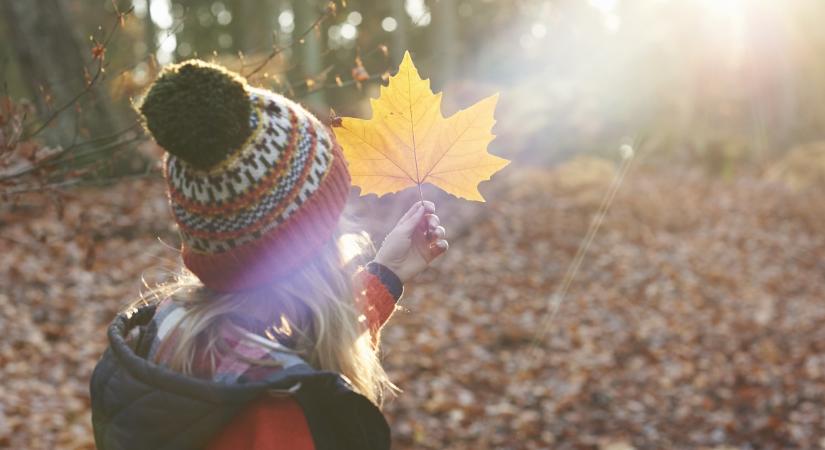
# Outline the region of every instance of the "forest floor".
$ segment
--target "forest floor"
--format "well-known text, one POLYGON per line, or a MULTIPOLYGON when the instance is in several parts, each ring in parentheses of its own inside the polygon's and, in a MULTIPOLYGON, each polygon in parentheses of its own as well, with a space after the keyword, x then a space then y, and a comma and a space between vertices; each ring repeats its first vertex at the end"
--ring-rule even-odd
MULTIPOLYGON (((696 173, 639 169, 630 173, 556 315, 547 321, 551 300, 604 194, 611 176, 577 176, 575 165, 552 170, 512 167, 494 181, 497 189, 484 206, 452 202, 438 210, 451 237, 451 249, 441 262, 407 287, 402 306, 383 333, 385 366, 403 392, 385 405, 397 449, 726 449, 825 449, 825 202, 813 191, 800 191, 746 176, 725 182, 696 173)), ((177 239, 168 213, 161 181, 135 179, 110 188, 75 190, 57 206, 3 206, 0 216, 0 448, 93 448, 88 395, 89 376, 105 344, 105 328, 117 310, 139 295, 142 275, 151 283, 175 268, 177 239)))

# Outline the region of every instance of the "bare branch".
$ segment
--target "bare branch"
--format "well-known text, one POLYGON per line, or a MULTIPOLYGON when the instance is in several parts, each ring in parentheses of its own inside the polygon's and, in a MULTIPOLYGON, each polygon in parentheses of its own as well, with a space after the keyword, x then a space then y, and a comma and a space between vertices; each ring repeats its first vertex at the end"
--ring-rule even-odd
MULTIPOLYGON (((47 127, 59 116, 68 109, 75 105, 79 100, 91 91, 104 72, 104 60, 102 56, 97 58, 98 64, 96 72, 86 84, 85 88, 78 93, 69 101, 57 109, 33 132, 25 137, 26 141, 36 136, 47 127)), ((102 43, 98 44, 104 48, 110 43, 115 34, 116 30, 120 28, 123 18, 132 12, 134 7, 130 7, 127 11, 117 14, 117 18, 114 24, 107 34, 102 43)))
POLYGON ((280 47, 273 45, 273 48, 269 55, 250 72, 247 74, 242 74, 247 78, 251 77, 261 70, 275 57, 282 52, 295 46, 299 42, 300 42, 325 20, 334 15, 335 11, 334 5, 328 5, 324 10, 324 11, 312 24, 287 46, 280 47))

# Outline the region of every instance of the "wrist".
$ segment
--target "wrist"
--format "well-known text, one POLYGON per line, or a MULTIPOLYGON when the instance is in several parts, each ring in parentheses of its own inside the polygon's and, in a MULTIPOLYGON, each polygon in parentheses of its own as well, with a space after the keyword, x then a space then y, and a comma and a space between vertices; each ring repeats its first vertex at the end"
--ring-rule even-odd
POLYGON ((398 300, 401 296, 403 292, 403 287, 404 281, 397 272, 383 263, 375 260, 366 265, 365 270, 377 277, 395 299, 398 300))
POLYGON ((392 258, 388 258, 379 250, 377 254, 373 258, 371 262, 366 265, 368 266, 373 263, 378 264, 388 270, 398 278, 399 278, 402 283, 406 282, 407 280, 404 276, 404 272, 402 264, 394 263, 392 258))

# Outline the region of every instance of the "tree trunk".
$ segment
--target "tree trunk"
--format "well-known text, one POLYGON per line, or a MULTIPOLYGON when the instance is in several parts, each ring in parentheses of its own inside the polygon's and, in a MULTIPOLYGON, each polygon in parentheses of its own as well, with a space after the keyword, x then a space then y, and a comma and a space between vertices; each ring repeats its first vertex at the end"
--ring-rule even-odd
POLYGON ((458 50, 457 27, 458 23, 456 2, 453 0, 440 0, 434 4, 433 19, 433 25, 435 28, 435 42, 432 43, 435 59, 440 70, 440 80, 442 86, 449 82, 455 74, 456 62, 458 55, 458 50))
POLYGON ((152 0, 147 0, 146 11, 145 17, 143 18, 144 42, 147 54, 155 54, 157 50, 157 28, 151 17, 151 6, 152 0))
POLYGON ((404 0, 390 0, 392 17, 397 21, 397 28, 392 34, 392 43, 391 48, 392 66, 397 67, 400 63, 406 50, 408 50, 408 42, 407 37, 409 26, 409 17, 406 12, 404 6, 404 0))
MULTIPOLYGON (((304 87, 303 81, 316 78, 320 75, 323 68, 322 51, 323 46, 321 37, 316 30, 311 30, 304 38, 304 44, 296 42, 296 48, 302 68, 303 80, 297 84, 304 87)), ((293 35, 296 40, 316 21, 321 13, 314 8, 314 3, 306 0, 300 0, 293 3, 295 18, 295 28, 293 35)), ((303 98, 303 102, 315 113, 321 113, 327 106, 324 90, 319 90, 303 98)), ((323 83, 323 80, 313 80, 318 84, 323 83)))
MULTIPOLYGON (((87 66, 83 63, 91 60, 91 51, 81 44, 72 27, 72 22, 61 0, 2 0, 0 4, 0 10, 5 18, 9 44, 13 51, 29 92, 42 116, 47 118, 54 109, 64 105, 85 89, 84 67, 88 67, 89 72, 95 73, 95 66, 90 62, 87 66), (50 102, 44 93, 51 97, 50 102)), ((109 100, 103 89, 95 88, 83 98, 80 122, 74 108, 69 108, 58 116, 51 127, 44 132, 53 143, 69 144, 75 135, 76 128, 96 135, 112 133, 117 125, 109 100)))
POLYGON ((232 25, 235 42, 235 48, 245 53, 249 53, 257 51, 265 52, 269 50, 272 44, 272 34, 277 20, 278 2, 271 0, 262 0, 254 2, 236 2, 231 4, 231 11, 233 15, 232 25))

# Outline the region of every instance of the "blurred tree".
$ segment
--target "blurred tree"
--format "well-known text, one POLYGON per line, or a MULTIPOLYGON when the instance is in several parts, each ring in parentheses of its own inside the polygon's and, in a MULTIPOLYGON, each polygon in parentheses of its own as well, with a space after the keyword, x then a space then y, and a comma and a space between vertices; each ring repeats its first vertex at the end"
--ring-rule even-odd
MULTIPOLYGON (((144 14, 142 21, 144 44, 147 51, 151 51, 151 49, 155 49, 156 45, 156 40, 157 28, 151 16, 151 8, 147 8, 147 10, 144 14)), ((147 4, 151 5, 151 0, 147 0, 147 4)))
POLYGON ((392 41, 391 45, 392 63, 393 66, 398 66, 403 58, 404 53, 408 48, 408 40, 409 18, 404 8, 404 0, 390 0, 391 6, 391 16, 396 22, 396 28, 392 33, 392 41))
POLYGON ((457 16, 457 8, 455 0, 440 0, 435 3, 433 12, 435 31, 435 41, 432 46, 436 64, 439 69, 442 84, 452 79, 455 74, 456 61, 460 52, 459 50, 460 42, 458 38, 459 33, 458 28, 459 22, 457 16))
POLYGON ((256 2, 240 1, 234 2, 230 5, 233 16, 232 25, 237 49, 245 53, 256 51, 267 51, 273 41, 272 36, 278 2, 274 0, 261 0, 256 2))
MULTIPOLYGON (((295 21, 294 38, 298 40, 296 47, 299 53, 299 62, 301 66, 298 71, 302 79, 297 84, 311 80, 308 84, 317 83, 324 83, 323 79, 318 79, 323 69, 323 60, 324 48, 320 24, 316 24, 313 30, 301 37, 303 33, 315 24, 320 15, 319 8, 314 1, 300 0, 293 3, 295 21)), ((320 89, 305 97, 304 100, 310 108, 317 112, 322 110, 327 106, 324 89, 320 89)))
MULTIPOLYGON (((31 97, 40 112, 44 113, 71 100, 86 89, 88 73, 96 70, 85 62, 91 60, 92 54, 89 49, 82 45, 76 34, 74 23, 61 0, 31 0, 27 1, 1 1, 0 5, 9 42, 15 56, 19 71, 25 74, 24 81, 31 97)), ((44 131, 57 142, 68 143, 74 138, 76 130, 86 131, 90 134, 107 134, 116 129, 118 120, 105 91, 94 85, 91 90, 91 100, 83 101, 83 114, 74 114, 70 109, 54 118, 56 126, 44 131)))

